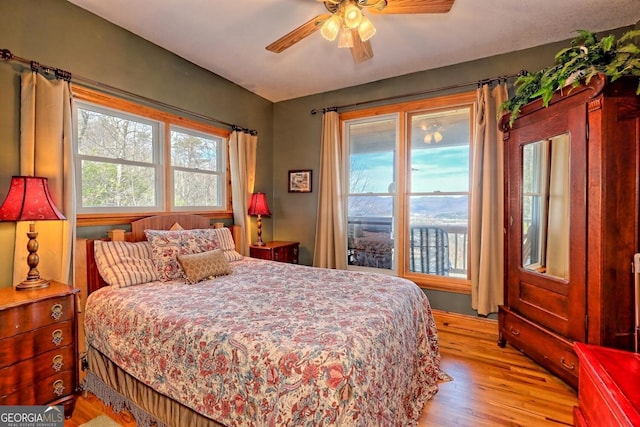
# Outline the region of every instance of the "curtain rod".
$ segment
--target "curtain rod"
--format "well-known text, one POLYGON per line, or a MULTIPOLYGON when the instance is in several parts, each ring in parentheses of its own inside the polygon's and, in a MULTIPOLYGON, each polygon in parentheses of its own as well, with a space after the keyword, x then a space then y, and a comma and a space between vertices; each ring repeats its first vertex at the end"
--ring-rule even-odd
POLYGON ((360 106, 380 102, 394 100, 421 95, 465 87, 476 85, 479 87, 485 84, 489 84, 493 82, 512 79, 529 73, 525 70, 522 70, 516 74, 509 75, 486 79, 470 82, 457 84, 416 92, 369 100, 356 103, 317 109, 312 109, 310 112, 313 116, 319 112, 325 113, 331 111, 337 111, 341 109, 360 106))
POLYGON ((47 74, 53 73, 56 78, 70 82, 74 82, 103 89, 159 106, 172 110, 176 112, 219 124, 231 129, 233 131, 240 131, 249 133, 256 136, 258 131, 245 128, 216 119, 205 115, 156 100, 119 88, 81 76, 73 74, 69 72, 55 67, 44 65, 32 60, 28 60, 15 55, 8 49, 0 49, 0 59, 8 61, 13 61, 21 63, 30 67, 32 71, 47 74))

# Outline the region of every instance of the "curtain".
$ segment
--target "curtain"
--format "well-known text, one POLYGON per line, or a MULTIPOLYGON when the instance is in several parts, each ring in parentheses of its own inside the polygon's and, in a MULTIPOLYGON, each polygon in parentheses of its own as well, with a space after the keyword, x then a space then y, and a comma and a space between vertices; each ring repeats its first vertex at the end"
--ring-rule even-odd
POLYGON ((503 304, 504 294, 503 290, 504 236, 503 232, 504 200, 504 168, 503 161, 504 155, 502 133, 498 128, 497 114, 498 108, 508 97, 506 83, 491 88, 489 84, 482 85, 477 91, 477 110, 472 162, 472 192, 471 199, 470 240, 472 308, 482 315, 497 312, 499 305, 503 304))
POLYGON ((334 111, 324 112, 322 127, 321 156, 318 210, 315 238, 315 243, 313 265, 319 267, 342 269, 346 269, 347 252, 345 234, 345 218, 342 181, 343 157, 339 126, 339 114, 334 111))
POLYGON ((258 140, 257 136, 244 131, 234 130, 230 135, 229 144, 229 151, 231 178, 233 212, 235 225, 241 227, 241 231, 240 235, 245 237, 237 245, 240 253, 247 256, 249 255, 249 248, 251 240, 251 231, 249 225, 248 209, 251 196, 254 190, 255 179, 257 144, 258 140))
MULTIPOLYGON (((49 80, 36 72, 28 71, 21 76, 20 134, 20 174, 24 176, 38 176, 47 177, 50 191, 54 202, 67 219, 63 221, 39 221, 36 225, 39 260, 38 268, 42 278, 54 280, 69 284, 74 283, 74 260, 76 232, 75 180, 72 141, 71 90, 68 82, 63 80, 49 80)), ((16 226, 15 253, 13 282, 18 283, 25 279, 29 268, 26 260, 28 253, 26 248, 28 240, 26 234, 29 227, 29 222, 18 222, 16 226)))

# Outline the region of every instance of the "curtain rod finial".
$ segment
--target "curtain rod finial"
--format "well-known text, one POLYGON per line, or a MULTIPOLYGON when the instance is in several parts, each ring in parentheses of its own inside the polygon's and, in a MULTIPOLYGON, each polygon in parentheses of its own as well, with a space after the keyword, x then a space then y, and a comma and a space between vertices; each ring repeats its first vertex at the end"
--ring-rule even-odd
POLYGON ((9 60, 13 59, 13 55, 9 49, 1 49, 0 52, 0 58, 4 60, 9 60))

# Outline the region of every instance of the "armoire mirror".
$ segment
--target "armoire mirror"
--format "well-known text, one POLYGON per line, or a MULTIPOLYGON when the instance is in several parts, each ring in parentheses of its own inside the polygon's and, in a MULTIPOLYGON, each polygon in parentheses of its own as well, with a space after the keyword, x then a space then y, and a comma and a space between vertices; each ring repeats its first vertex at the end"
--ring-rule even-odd
POLYGON ((566 133, 554 137, 530 143, 523 146, 522 165, 522 265, 525 269, 564 279, 569 279, 569 223, 570 211, 569 176, 570 136, 566 133))

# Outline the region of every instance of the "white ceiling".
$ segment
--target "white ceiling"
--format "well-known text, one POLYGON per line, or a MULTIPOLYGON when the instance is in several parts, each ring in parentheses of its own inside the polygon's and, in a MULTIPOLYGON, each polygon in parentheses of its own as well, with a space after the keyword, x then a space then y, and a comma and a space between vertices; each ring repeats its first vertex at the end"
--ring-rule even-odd
POLYGON ((409 73, 453 64, 576 37, 577 28, 596 32, 636 24, 640 19, 640 0, 457 0, 448 14, 395 15, 367 15, 378 30, 371 40, 375 57, 356 66, 348 49, 339 49, 336 42, 325 41, 318 31, 280 54, 267 51, 265 46, 314 17, 327 12, 324 5, 314 0, 68 0, 73 3, 257 94, 274 102, 351 86, 409 73))

